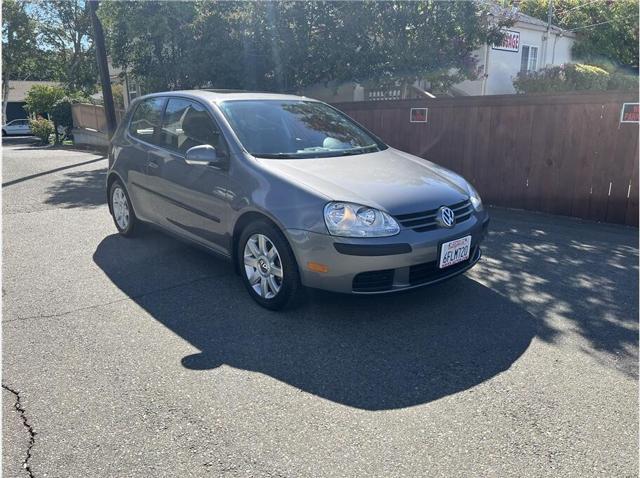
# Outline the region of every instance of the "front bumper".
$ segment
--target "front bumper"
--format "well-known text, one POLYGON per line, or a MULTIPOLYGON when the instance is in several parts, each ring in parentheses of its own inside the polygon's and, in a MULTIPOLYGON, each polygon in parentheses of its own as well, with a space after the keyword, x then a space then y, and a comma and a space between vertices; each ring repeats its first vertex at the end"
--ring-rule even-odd
POLYGON ((480 245, 486 234, 489 218, 485 210, 450 229, 438 229, 426 232, 417 232, 404 227, 397 236, 382 238, 343 238, 306 231, 289 229, 286 233, 298 263, 303 284, 309 287, 344 293, 365 294, 388 293, 422 286, 441 281, 462 273, 475 265, 481 257, 480 245), (437 263, 441 243, 472 235, 470 259, 445 269, 439 269, 437 263), (328 272, 317 272, 309 269, 309 262, 326 266, 328 272))

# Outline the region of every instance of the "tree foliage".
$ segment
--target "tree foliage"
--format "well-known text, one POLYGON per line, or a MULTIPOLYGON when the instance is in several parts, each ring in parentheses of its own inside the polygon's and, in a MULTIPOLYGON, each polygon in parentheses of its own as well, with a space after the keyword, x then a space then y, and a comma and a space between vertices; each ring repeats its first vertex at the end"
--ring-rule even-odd
POLYGON ((37 57, 36 34, 35 35, 36 24, 27 13, 24 4, 16 0, 5 0, 2 4, 2 85, 3 119, 6 115, 6 107, 9 90, 9 80, 16 76, 27 76, 36 69, 37 57))
MULTIPOLYGON (((554 0, 553 7, 553 24, 568 30, 575 30, 577 37, 573 53, 576 58, 592 64, 599 64, 610 62, 619 66, 638 68, 638 30, 638 0, 610 0, 598 1, 576 0, 554 0)), ((519 9, 524 13, 547 21, 548 9, 548 0, 522 0, 519 5, 519 9)))
POLYGON ((141 81, 148 91, 199 87, 236 88, 278 91, 294 91, 300 87, 323 81, 346 80, 385 82, 399 80, 429 79, 433 84, 445 87, 462 79, 474 77, 476 72, 473 50, 484 42, 500 39, 499 24, 490 23, 483 5, 473 2, 438 2, 430 1, 408 2, 302 2, 288 1, 266 2, 162 2, 102 2, 99 12, 108 36, 113 64, 124 67, 141 81))
POLYGON ((37 50, 36 39, 36 22, 28 15, 24 3, 16 0, 4 0, 2 4, 2 44, 3 80, 14 75, 20 76, 29 76, 33 71, 35 64, 37 50))
POLYGON ((38 46, 49 55, 50 60, 55 66, 55 79, 61 81, 69 91, 75 91, 94 92, 98 73, 88 8, 86 0, 31 0, 32 10, 32 15, 37 21, 38 46))
POLYGON ((57 145, 60 141, 58 133, 59 119, 63 117, 63 112, 56 110, 56 106, 65 96, 65 90, 61 87, 46 85, 33 85, 27 93, 25 99, 25 108, 32 116, 41 115, 47 115, 52 121, 54 127, 52 132, 55 134, 55 142, 57 145), (58 114, 54 117, 54 112, 58 114))
POLYGON ((43 114, 50 114, 54 104, 65 96, 65 92, 63 88, 55 86, 45 85, 33 85, 26 94, 25 100, 26 104, 25 107, 32 115, 43 114))
POLYGON ((48 80, 59 81, 70 91, 81 90, 87 92, 95 91, 97 68, 91 34, 90 23, 85 0, 5 0, 3 4, 3 84, 10 80, 48 80))

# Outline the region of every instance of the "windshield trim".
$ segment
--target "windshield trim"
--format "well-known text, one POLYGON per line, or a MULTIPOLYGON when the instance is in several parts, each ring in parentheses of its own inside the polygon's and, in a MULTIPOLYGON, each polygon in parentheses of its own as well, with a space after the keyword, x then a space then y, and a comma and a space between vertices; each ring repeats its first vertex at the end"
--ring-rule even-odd
POLYGON ((289 99, 268 98, 270 99, 253 98, 235 99, 224 99, 217 101, 217 105, 226 122, 236 138, 238 143, 246 153, 256 158, 267 159, 304 159, 327 158, 359 155, 382 151, 389 149, 389 146, 385 143, 375 134, 346 114, 333 106, 327 103, 309 98, 289 99), (347 150, 323 151, 311 151, 308 153, 301 152, 297 153, 267 153, 253 152, 249 150, 240 138, 223 106, 224 103, 251 102, 249 101, 270 102, 291 102, 314 103, 320 104, 329 108, 347 121, 353 124, 364 132, 373 140, 374 144, 347 150), (378 150, 371 150, 375 147, 378 150))

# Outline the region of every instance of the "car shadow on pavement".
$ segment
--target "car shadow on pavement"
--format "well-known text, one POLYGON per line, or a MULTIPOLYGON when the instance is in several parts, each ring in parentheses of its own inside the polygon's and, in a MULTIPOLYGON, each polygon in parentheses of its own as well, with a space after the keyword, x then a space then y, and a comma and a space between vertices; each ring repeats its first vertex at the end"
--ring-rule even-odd
POLYGON ((536 331, 535 318, 521 307, 464 275, 439 285, 386 296, 350 296, 314 291, 304 305, 293 310, 277 313, 262 309, 249 298, 231 264, 155 232, 147 232, 141 239, 126 239, 116 235, 107 236, 95 250, 94 260, 112 282, 162 324, 201 351, 186 357, 171 357, 191 370, 208 370, 223 364, 268 375, 301 390, 341 404, 368 410, 387 410, 423 404, 476 386, 510 368, 528 347, 536 331))

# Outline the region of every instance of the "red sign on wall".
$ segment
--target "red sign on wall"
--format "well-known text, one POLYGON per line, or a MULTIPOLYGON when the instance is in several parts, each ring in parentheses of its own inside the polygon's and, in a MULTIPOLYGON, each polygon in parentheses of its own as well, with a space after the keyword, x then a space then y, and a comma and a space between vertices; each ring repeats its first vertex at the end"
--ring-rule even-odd
POLYGON ((425 123, 427 122, 427 118, 428 110, 427 108, 411 108, 410 113, 410 122, 418 122, 425 123))
POLYGON ((520 32, 508 30, 503 30, 502 32, 504 35, 503 39, 501 43, 492 45, 492 49, 513 52, 518 52, 520 43, 520 32))
POLYGON ((621 110, 620 123, 639 123, 639 103, 624 103, 621 110))

